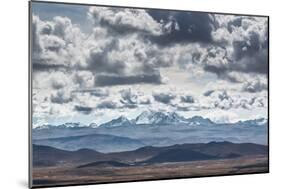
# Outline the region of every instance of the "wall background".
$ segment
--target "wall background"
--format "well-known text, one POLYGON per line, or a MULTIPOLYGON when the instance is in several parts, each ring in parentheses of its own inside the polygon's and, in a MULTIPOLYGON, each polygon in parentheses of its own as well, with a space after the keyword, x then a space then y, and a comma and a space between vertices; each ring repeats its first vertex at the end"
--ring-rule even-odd
MULTIPOLYGON (((0 188, 27 188, 28 170, 28 118, 28 56, 28 0, 10 0, 1 2, 0 11, 0 88, 0 153, 0 188)), ((257 0, 253 1, 237 0, 221 1, 223 0, 175 0, 171 1, 131 0, 83 0, 82 3, 89 3, 111 5, 118 5, 142 7, 194 10, 203 11, 238 13, 270 15, 270 148, 270 174, 265 174, 238 176, 203 178, 161 181, 128 183, 85 186, 75 188, 85 188, 108 189, 114 187, 115 189, 144 188, 194 188, 198 189, 205 188, 227 189, 248 188, 253 188, 257 189, 270 187, 271 188, 278 188, 281 168, 281 153, 280 148, 281 142, 280 138, 281 132, 281 127, 278 123, 281 101, 280 103, 281 89, 280 85, 281 79, 280 71, 281 67, 278 56, 280 53, 280 44, 281 26, 280 22, 281 14, 280 7, 277 0, 257 0)), ((66 0, 69 2, 80 2, 77 0, 66 0)))

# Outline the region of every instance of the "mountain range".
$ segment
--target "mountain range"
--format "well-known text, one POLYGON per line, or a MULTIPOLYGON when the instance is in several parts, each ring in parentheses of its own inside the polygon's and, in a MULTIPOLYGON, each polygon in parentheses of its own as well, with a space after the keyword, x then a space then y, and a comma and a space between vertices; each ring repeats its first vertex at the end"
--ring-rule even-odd
POLYGON ((111 135, 107 134, 87 134, 89 135, 73 136, 61 137, 57 138, 41 139, 37 139, 33 140, 33 144, 51 146, 61 149, 66 150, 72 150, 70 151, 86 148, 99 151, 100 152, 109 152, 122 151, 126 151, 139 148, 144 146, 146 145, 139 140, 131 138, 111 135))
POLYGON ((145 111, 138 115, 135 119, 131 120, 123 116, 97 126, 96 124, 84 125, 80 123, 67 123, 56 126, 50 125, 45 125, 32 130, 32 144, 49 146, 60 149, 73 151, 86 148, 105 153, 117 152, 135 150, 141 147, 150 146, 156 146, 160 147, 178 144, 191 143, 204 143, 212 141, 228 141, 236 143, 241 143, 248 142, 260 144, 267 144, 267 119, 260 119, 241 121, 234 123, 223 124, 213 123, 210 119, 199 116, 188 118, 181 116, 174 112, 170 113, 166 113, 149 111, 145 111))
POLYGON ((106 128, 110 128, 126 126, 153 125, 153 126, 162 125, 175 125, 198 126, 203 126, 226 125, 230 125, 234 126, 234 125, 257 126, 267 125, 268 121, 267 119, 263 118, 256 119, 243 121, 239 121, 235 123, 227 123, 219 124, 212 121, 208 118, 204 118, 200 116, 195 116, 190 118, 186 118, 180 115, 175 112, 170 112, 166 113, 153 111, 145 111, 140 114, 134 119, 130 120, 124 116, 121 116, 117 118, 99 125, 92 123, 88 125, 84 125, 80 123, 65 123, 57 126, 51 125, 44 125, 34 128, 36 130, 45 129, 60 128, 62 129, 67 128, 71 128, 75 129, 80 128, 96 128, 101 127, 106 128))

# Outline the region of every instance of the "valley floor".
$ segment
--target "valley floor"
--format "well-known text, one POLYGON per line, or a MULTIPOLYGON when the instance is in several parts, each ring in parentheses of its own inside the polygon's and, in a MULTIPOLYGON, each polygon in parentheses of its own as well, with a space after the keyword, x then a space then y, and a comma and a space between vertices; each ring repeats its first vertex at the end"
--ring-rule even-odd
POLYGON ((232 159, 197 161, 173 163, 163 163, 141 166, 113 167, 103 167, 99 166, 95 167, 91 167, 77 168, 77 165, 70 165, 59 167, 53 167, 33 168, 33 185, 34 187, 58 185, 85 184, 105 183, 148 180, 167 179, 176 178, 208 176, 240 174, 253 173, 264 173, 268 172, 268 156, 259 155, 257 156, 250 156, 232 159))

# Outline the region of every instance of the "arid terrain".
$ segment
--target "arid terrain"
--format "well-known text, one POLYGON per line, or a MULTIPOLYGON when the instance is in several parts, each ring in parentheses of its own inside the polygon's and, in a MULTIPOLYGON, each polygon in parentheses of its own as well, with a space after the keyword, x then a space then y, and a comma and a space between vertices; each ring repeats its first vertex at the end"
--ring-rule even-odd
POLYGON ((33 183, 34 187, 58 185, 98 183, 130 181, 178 178, 183 178, 203 176, 225 175, 251 173, 263 173, 268 172, 268 146, 249 143, 243 143, 237 144, 229 142, 211 142, 209 143, 202 143, 175 145, 163 147, 153 147, 149 146, 140 148, 136 150, 113 153, 102 153, 92 150, 86 149, 82 149, 75 151, 67 151, 47 146, 43 146, 33 145, 33 183))
POLYGON ((48 167, 34 168, 33 175, 34 187, 44 185, 44 186, 74 184, 98 183, 146 180, 163 179, 168 178, 195 177, 199 176, 222 175, 240 174, 249 173, 264 173, 268 172, 268 160, 266 156, 248 156, 250 157, 245 157, 233 159, 213 160, 187 162, 167 163, 162 163, 150 165, 138 166, 128 166, 122 167, 106 165, 99 165, 91 167, 78 168, 77 165, 71 165, 48 167))

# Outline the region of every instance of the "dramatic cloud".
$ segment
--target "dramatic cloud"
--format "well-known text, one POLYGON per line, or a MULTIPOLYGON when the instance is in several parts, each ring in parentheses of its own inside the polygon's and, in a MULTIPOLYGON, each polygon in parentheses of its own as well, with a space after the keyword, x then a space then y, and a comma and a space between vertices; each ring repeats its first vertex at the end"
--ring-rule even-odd
POLYGON ((95 87, 94 86, 94 75, 89 71, 77 71, 75 74, 73 79, 74 83, 78 84, 80 89, 91 88, 95 87))
POLYGON ((176 96, 174 94, 170 93, 154 93, 153 96, 156 101, 166 104, 169 104, 172 100, 176 98, 176 96))
POLYGON ((210 96, 213 92, 216 92, 213 90, 209 90, 203 93, 205 94, 202 95, 206 96, 210 96))
POLYGON ((117 104, 115 102, 111 101, 104 101, 97 105, 97 108, 102 109, 116 109, 117 108, 117 104))
POLYGON ((73 65, 80 64, 81 59, 81 55, 83 54, 81 47, 80 48, 81 43, 85 37, 78 27, 73 25, 70 19, 65 17, 54 17, 52 21, 43 21, 37 16, 33 15, 32 24, 33 28, 32 43, 32 52, 33 70, 36 71, 49 71, 47 70, 66 68, 73 65))
POLYGON ((156 84, 160 84, 162 83, 160 74, 148 75, 142 74, 144 75, 132 76, 127 76, 109 75, 96 75, 95 80, 95 86, 99 86, 100 87, 104 86, 123 85, 129 85, 141 83, 156 84))
POLYGON ((80 112, 87 115, 88 114, 90 114, 92 112, 93 108, 84 106, 76 106, 74 107, 75 111, 80 112))
POLYGON ((52 93, 50 98, 52 103, 61 104, 67 103, 72 101, 72 99, 71 95, 66 92, 63 90, 59 90, 55 92, 54 93, 53 95, 52 93))
POLYGON ((188 12, 170 11, 169 12, 162 10, 148 10, 149 14, 156 20, 162 24, 162 29, 164 34, 159 36, 155 36, 151 38, 153 41, 161 45, 168 45, 172 43, 197 42, 208 43, 212 41, 211 33, 213 28, 214 21, 213 16, 205 13, 192 12, 188 12))
POLYGON ((161 24, 153 19, 145 10, 137 9, 118 8, 100 7, 90 7, 88 15, 93 19, 96 24, 107 27, 111 28, 113 31, 121 34, 128 33, 137 32, 146 33, 154 35, 158 35, 162 32, 161 28, 161 24))
POLYGON ((260 80, 253 80, 255 81, 250 81, 246 83, 243 87, 243 90, 247 92, 254 93, 263 91, 268 89, 267 87, 267 83, 263 82, 260 80))
POLYGON ((67 14, 68 17, 55 16, 55 8, 50 15, 46 10, 44 15, 40 15, 40 11, 34 11, 32 18, 32 51, 31 55, 33 72, 33 107, 36 124, 58 120, 85 119, 90 120, 94 118, 98 120, 109 119, 118 115, 125 115, 132 117, 144 110, 150 109, 169 112, 178 111, 184 115, 206 115, 210 112, 222 112, 221 116, 212 119, 218 122, 226 122, 244 117, 254 117, 257 110, 261 114, 266 114, 268 103, 267 95, 268 85, 268 17, 255 17, 232 15, 212 14, 193 12, 100 7, 92 6, 82 10, 84 14, 77 19, 75 14, 67 14))
MULTIPOLYGON (((96 74, 96 80, 95 82, 98 86, 113 85, 132 84, 137 83, 151 83, 158 84, 162 83, 161 75, 158 69, 160 67, 166 67, 174 63, 172 57, 169 57, 171 53, 167 53, 164 49, 160 49, 155 45, 151 44, 151 42, 144 41, 144 40, 136 35, 127 36, 127 37, 112 38, 112 36, 108 34, 109 36, 104 37, 103 41, 99 43, 99 47, 92 43, 87 56, 85 68, 96 74)), ((96 39, 93 35, 88 40, 98 41, 102 39, 96 39)))
POLYGON ((240 108, 245 109, 251 109, 259 107, 266 107, 267 105, 267 101, 266 96, 258 96, 260 97, 254 96, 255 97, 250 96, 244 97, 238 94, 229 94, 227 91, 223 90, 219 90, 217 91, 213 91, 209 96, 205 96, 210 99, 209 100, 208 104, 210 105, 210 108, 212 108, 211 104, 213 104, 213 108, 218 108, 223 110, 238 109, 240 108))
POLYGON ((74 92, 87 93, 88 93, 93 96, 98 97, 105 98, 103 97, 108 97, 109 95, 109 91, 105 89, 101 89, 97 88, 96 89, 84 90, 78 90, 74 92))
POLYGON ((181 102, 188 103, 194 103, 195 101, 193 97, 193 96, 188 95, 186 96, 181 96, 181 102))
POLYGON ((128 90, 122 90, 121 93, 122 100, 121 98, 121 103, 126 104, 137 104, 137 95, 132 93, 131 90, 132 89, 126 89, 128 90))
POLYGON ((32 69, 35 71, 47 71, 52 70, 56 71, 65 69, 67 67, 61 64, 46 64, 42 62, 44 62, 43 58, 42 60, 34 60, 33 64, 32 65, 32 69), (35 61, 38 61, 37 64, 35 61))
MULTIPOLYGON (((212 32, 213 39, 220 44, 224 47, 225 54, 225 58, 228 59, 227 63, 222 66, 219 64, 215 66, 220 69, 213 71, 220 75, 221 68, 223 72, 236 71, 248 73, 268 74, 268 32, 267 17, 251 17, 243 16, 239 17, 235 16, 215 15, 217 23, 217 29, 212 32)), ((222 58, 219 59, 223 60, 222 58)))
POLYGON ((149 97, 143 94, 143 93, 139 91, 135 92, 130 88, 126 89, 124 89, 120 91, 121 98, 120 101, 122 103, 122 107, 120 108, 130 108, 130 109, 139 107, 139 105, 146 105, 151 104, 151 101, 149 97))

